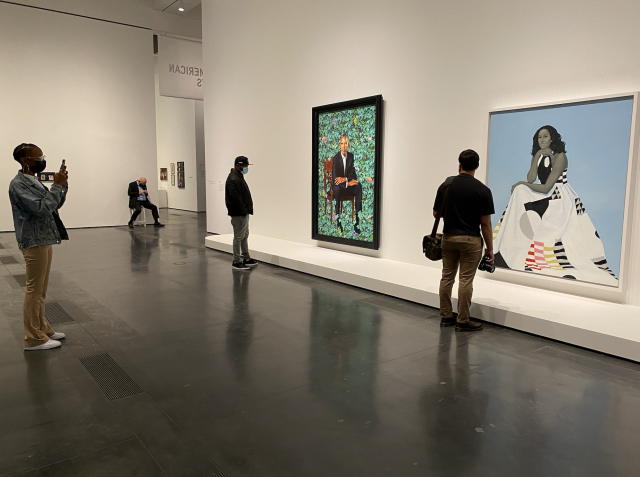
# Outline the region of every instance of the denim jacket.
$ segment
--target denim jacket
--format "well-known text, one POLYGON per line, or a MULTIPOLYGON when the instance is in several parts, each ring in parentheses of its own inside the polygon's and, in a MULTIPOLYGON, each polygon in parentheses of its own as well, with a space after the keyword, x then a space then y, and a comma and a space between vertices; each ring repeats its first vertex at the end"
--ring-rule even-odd
POLYGON ((46 187, 41 188, 20 171, 10 183, 9 194, 12 210, 17 241, 20 249, 36 247, 45 245, 60 244, 62 239, 54 216, 59 208, 63 206, 68 189, 68 183, 62 186, 54 184, 49 191, 46 187))

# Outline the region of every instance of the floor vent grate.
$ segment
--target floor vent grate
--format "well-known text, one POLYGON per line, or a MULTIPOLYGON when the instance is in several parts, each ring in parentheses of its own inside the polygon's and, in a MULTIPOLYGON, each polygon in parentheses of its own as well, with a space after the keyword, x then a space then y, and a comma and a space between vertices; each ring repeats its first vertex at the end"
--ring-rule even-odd
POLYGON ((227 477, 222 473, 214 473, 216 474, 213 474, 209 477, 227 477))
POLYGON ((45 303, 45 317, 49 324, 55 324, 71 322, 75 321, 69 314, 60 304, 55 302, 45 303))
POLYGON ((105 395, 109 400, 113 400, 144 392, 133 380, 113 359, 110 355, 105 353, 81 358, 79 360, 98 384, 105 395))

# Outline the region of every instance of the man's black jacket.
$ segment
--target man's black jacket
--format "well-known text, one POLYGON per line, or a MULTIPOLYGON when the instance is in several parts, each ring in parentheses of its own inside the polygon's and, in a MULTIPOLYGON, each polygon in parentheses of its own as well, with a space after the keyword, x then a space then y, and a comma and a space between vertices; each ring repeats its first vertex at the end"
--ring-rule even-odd
POLYGON ((241 172, 231 169, 230 173, 226 181, 225 188, 225 202, 229 216, 244 216, 248 214, 253 214, 253 202, 249 188, 241 172))
POLYGON ((357 180, 357 176, 354 163, 354 156, 351 152, 347 152, 346 161, 346 171, 341 152, 339 152, 333 157, 332 168, 332 178, 334 182, 337 177, 346 177, 347 181, 337 186, 333 182, 332 187, 338 187, 345 190, 348 186, 348 182, 352 180, 357 180))
MULTIPOLYGON (((128 187, 129 203, 129 208, 131 209, 135 208, 137 202, 137 198, 138 198, 140 194, 137 181, 135 181, 130 183, 128 187)), ((149 201, 148 193, 146 197, 149 201)), ((144 186, 145 190, 147 186, 144 186)))

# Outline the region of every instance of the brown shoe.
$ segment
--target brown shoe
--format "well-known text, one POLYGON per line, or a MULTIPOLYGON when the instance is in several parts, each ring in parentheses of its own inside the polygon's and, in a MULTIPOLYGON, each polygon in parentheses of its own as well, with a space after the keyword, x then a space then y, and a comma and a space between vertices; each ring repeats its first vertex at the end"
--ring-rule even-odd
POLYGON ((440 325, 442 327, 448 327, 456 325, 456 317, 455 315, 447 318, 441 318, 440 325))
POLYGON ((469 320, 470 321, 462 323, 457 321, 455 329, 457 331, 479 331, 483 329, 483 324, 480 322, 473 321, 469 320))

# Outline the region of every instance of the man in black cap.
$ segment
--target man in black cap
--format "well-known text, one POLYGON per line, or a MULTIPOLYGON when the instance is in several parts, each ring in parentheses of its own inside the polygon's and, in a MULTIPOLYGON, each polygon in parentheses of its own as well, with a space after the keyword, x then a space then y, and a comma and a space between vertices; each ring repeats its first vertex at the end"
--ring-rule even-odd
POLYGON ((248 157, 240 156, 235 159, 234 166, 231 170, 226 182, 225 189, 225 202, 234 232, 233 245, 233 253, 234 257, 232 266, 234 270, 248 270, 252 267, 257 266, 258 262, 250 257, 248 247, 249 225, 249 215, 253 215, 253 204, 250 190, 243 176, 248 173, 249 165, 248 157))

